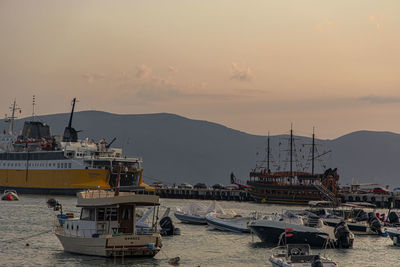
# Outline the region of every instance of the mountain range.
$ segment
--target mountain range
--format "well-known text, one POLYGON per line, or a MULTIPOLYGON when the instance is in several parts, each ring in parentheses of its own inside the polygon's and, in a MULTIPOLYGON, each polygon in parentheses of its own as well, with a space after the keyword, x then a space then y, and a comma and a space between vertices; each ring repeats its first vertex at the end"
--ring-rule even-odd
MULTIPOLYGON (((259 165, 267 165, 266 156, 267 136, 254 135, 229 128, 219 124, 206 121, 189 119, 178 115, 163 113, 156 114, 122 115, 98 111, 82 111, 74 113, 72 126, 79 131, 80 139, 89 138, 95 140, 104 139, 110 141, 116 137, 113 147, 122 147, 126 156, 137 156, 143 159, 145 182, 150 183, 160 181, 169 184, 186 182, 191 183, 203 182, 212 185, 218 183, 229 184, 230 173, 235 172, 235 176, 244 181, 248 178, 249 171, 259 165)), ((341 184, 354 183, 376 183, 393 187, 400 185, 399 162, 398 156, 400 152, 400 134, 388 132, 356 131, 332 140, 316 139, 316 152, 315 171, 319 172, 326 168, 338 168, 341 184)), ((280 170, 285 170, 289 168, 289 156, 288 135, 270 136, 270 167, 271 171, 280 170)), ((293 159, 293 170, 311 171, 311 137, 295 136, 293 159)), ((70 114, 66 113, 40 116, 35 118, 49 124, 54 135, 62 135, 70 114)), ((21 129, 24 121, 32 118, 17 119, 14 127, 17 131, 21 129)), ((1 120, 0 125, 1 130, 8 129, 8 124, 1 120)))

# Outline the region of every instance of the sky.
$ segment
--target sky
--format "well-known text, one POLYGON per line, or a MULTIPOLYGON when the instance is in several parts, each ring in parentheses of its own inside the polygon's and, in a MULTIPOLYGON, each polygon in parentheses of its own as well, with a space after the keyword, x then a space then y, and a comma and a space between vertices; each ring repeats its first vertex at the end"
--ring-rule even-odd
POLYGON ((47 114, 69 112, 71 99, 76 96, 79 100, 77 110, 100 110, 119 114, 172 113, 190 118, 215 122, 249 133, 262 135, 287 133, 292 123, 294 130, 303 135, 310 135, 314 126, 318 138, 331 139, 358 130, 390 131, 400 133, 400 9, 400 1, 339 0, 335 1, 304 0, 300 1, 232 0, 106 1, 102 0, 72 1, 39 1, 0 0, 0 114, 9 114, 9 107, 15 98, 22 109, 22 117, 32 115, 32 95, 36 98, 35 114, 47 114))

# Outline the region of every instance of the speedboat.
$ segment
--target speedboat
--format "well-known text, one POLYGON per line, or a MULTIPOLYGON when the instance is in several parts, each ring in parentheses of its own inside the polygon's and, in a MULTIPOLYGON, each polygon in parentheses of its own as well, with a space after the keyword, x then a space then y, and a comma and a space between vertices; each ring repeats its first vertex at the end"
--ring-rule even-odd
POLYGON ((312 267, 316 266, 321 267, 338 267, 337 263, 330 259, 317 254, 310 254, 310 246, 307 244, 287 244, 286 247, 278 247, 284 251, 274 254, 270 257, 270 261, 273 267, 312 267))
MULTIPOLYGON (((287 211, 281 215, 276 214, 271 218, 264 218, 250 222, 248 226, 252 232, 258 236, 262 242, 273 244, 278 244, 284 241, 287 245, 288 243, 295 244, 308 244, 313 247, 351 247, 353 242, 354 237, 350 232, 342 231, 338 235, 338 238, 346 234, 347 239, 343 238, 335 240, 335 234, 332 228, 325 226, 319 218, 315 215, 305 212, 306 215, 302 215, 296 214, 292 211, 287 211), (339 244, 343 241, 347 240, 349 244, 339 244), (315 218, 319 222, 315 224, 315 218)), ((301 211, 299 213, 301 214, 305 211, 301 211)))
POLYGON ((204 205, 200 203, 193 203, 189 205, 184 207, 177 207, 175 213, 174 211, 174 216, 182 222, 186 223, 195 224, 207 224, 205 217, 207 211, 207 207, 204 205))
POLYGON ((276 215, 272 218, 264 218, 250 222, 248 226, 250 230, 258 236, 263 243, 276 244, 280 243, 283 237, 285 237, 287 243, 305 243, 311 246, 320 248, 331 242, 330 237, 328 233, 316 227, 305 226, 301 217, 288 211, 278 217, 276 215))
POLYGON ((345 220, 349 228, 354 234, 359 235, 383 235, 382 223, 377 216, 374 209, 370 212, 366 212, 361 206, 357 206, 352 204, 342 204, 347 206, 351 205, 351 216, 347 217, 348 216, 340 217, 331 217, 323 218, 324 224, 334 227, 338 225, 341 221, 345 220))
POLYGON ((207 214, 206 217, 207 224, 211 227, 218 230, 235 232, 238 233, 250 233, 250 229, 248 228, 248 224, 252 221, 257 219, 257 214, 253 213, 248 216, 242 216, 233 212, 224 214, 213 212, 207 214))
POLYGON ((209 207, 207 207, 203 204, 199 203, 191 203, 190 205, 183 207, 177 207, 175 212, 174 213, 175 217, 181 221, 182 222, 192 224, 207 224, 206 218, 205 218, 207 214, 213 212, 222 214, 226 212, 224 210, 218 203, 217 205, 216 201, 212 201, 209 207))
POLYGON ((4 192, 1 197, 1 200, 10 201, 20 200, 19 199, 19 197, 16 191, 14 190, 4 190, 4 192))
POLYGON ((81 212, 79 217, 75 219, 72 213, 63 213, 62 206, 56 200, 48 201, 49 206, 55 210, 61 212, 57 216, 54 227, 54 232, 66 252, 96 256, 113 257, 121 256, 124 257, 153 257, 160 251, 162 244, 161 236, 157 231, 157 217, 159 204, 159 197, 155 195, 136 194, 133 192, 121 192, 106 190, 88 190, 77 193, 77 207, 81 207, 81 212), (145 207, 153 207, 153 211, 151 226, 146 231, 138 230, 136 222, 138 208, 145 207))

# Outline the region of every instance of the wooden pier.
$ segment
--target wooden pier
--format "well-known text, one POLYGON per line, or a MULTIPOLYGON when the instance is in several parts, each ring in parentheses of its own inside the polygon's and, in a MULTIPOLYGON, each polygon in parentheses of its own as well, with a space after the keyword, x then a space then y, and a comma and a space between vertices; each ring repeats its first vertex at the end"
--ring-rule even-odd
POLYGON ((216 189, 199 189, 177 188, 156 188, 156 194, 163 198, 189 199, 215 200, 238 201, 252 201, 253 199, 247 191, 241 190, 216 189))

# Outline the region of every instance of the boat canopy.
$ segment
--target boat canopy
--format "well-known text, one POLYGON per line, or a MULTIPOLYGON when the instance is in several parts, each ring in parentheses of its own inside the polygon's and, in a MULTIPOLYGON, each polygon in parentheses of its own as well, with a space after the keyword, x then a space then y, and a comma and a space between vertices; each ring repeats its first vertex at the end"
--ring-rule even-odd
POLYGON ((118 204, 128 205, 145 206, 156 206, 160 205, 159 200, 159 196, 155 195, 137 194, 133 192, 119 192, 119 196, 115 196, 115 191, 105 190, 88 190, 77 193, 77 207, 87 207, 114 206, 118 204))

